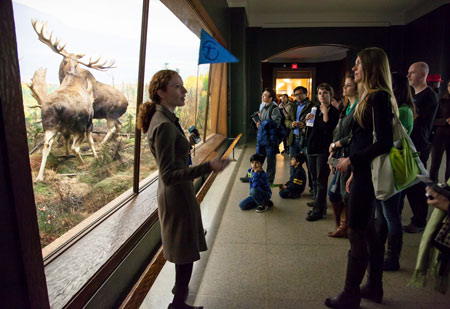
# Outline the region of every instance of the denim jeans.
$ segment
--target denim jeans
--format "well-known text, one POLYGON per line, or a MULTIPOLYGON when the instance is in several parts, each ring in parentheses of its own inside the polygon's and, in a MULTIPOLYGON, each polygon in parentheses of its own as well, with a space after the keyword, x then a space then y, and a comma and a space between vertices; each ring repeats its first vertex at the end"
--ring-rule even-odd
POLYGON ((320 154, 307 155, 308 159, 308 168, 311 172, 312 177, 313 191, 315 195, 315 201, 314 206, 312 210, 313 214, 318 214, 322 215, 326 211, 327 201, 326 203, 328 177, 330 172, 329 167, 327 161, 328 157, 328 153, 322 153, 320 154))
POLYGON ((387 251, 388 255, 399 258, 402 248, 402 239, 403 235, 400 206, 401 202, 404 198, 404 192, 400 192, 385 201, 377 201, 377 217, 376 222, 377 232, 383 245, 388 240, 388 249, 387 251))
POLYGON ((248 210, 254 208, 255 208, 259 205, 261 205, 269 200, 271 196, 272 195, 268 192, 258 188, 252 188, 250 191, 250 196, 246 198, 240 202, 239 207, 243 210, 248 210))
POLYGON ((343 200, 342 197, 339 183, 336 183, 337 177, 337 176, 339 172, 335 172, 332 179, 328 189, 328 195, 330 202, 335 203, 340 202, 343 200), (332 190, 333 188, 333 192, 332 190))

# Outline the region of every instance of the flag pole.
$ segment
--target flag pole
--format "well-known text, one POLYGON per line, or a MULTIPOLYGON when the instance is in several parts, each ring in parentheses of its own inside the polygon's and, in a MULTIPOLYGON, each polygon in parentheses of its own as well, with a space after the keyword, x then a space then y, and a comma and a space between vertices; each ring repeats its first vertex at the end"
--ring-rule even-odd
POLYGON ((221 69, 219 89, 219 94, 218 105, 216 119, 216 129, 215 127, 216 133, 217 133, 219 117, 220 109, 221 103, 222 105, 221 96, 222 87, 223 77, 223 69, 226 64, 225 63, 221 63, 221 69))
POLYGON ((211 84, 211 79, 212 65, 211 63, 209 68, 208 83, 208 87, 206 101, 205 117, 204 136, 203 141, 206 142, 207 127, 207 123, 209 107, 210 96, 211 84))
POLYGON ((198 64, 197 68, 196 85, 195 100, 195 104, 194 121, 194 126, 198 125, 197 124, 196 122, 197 118, 198 98, 198 89, 199 71, 199 64, 198 64))
MULTIPOLYGON (((196 84, 195 99, 195 103, 194 120, 194 125, 196 128, 197 113, 198 103, 197 105, 198 99, 198 89, 199 71, 199 65, 198 63, 197 70, 196 84)), ((194 143, 193 148, 193 155, 195 158, 195 154, 196 146, 194 143)))

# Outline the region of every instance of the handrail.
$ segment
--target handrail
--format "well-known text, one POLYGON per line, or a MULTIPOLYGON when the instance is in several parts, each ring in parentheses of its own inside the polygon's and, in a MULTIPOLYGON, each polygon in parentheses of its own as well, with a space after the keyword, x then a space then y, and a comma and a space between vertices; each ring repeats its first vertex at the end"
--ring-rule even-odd
MULTIPOLYGON (((134 308, 139 308, 152 286, 158 276, 166 261, 163 255, 163 247, 161 246, 129 293, 119 308, 123 309, 134 308)), ((206 195, 218 173, 212 172, 209 176, 196 195, 198 202, 201 203, 206 195)), ((234 140, 225 152, 222 157, 224 159, 228 157, 243 134, 241 132, 234 140)))

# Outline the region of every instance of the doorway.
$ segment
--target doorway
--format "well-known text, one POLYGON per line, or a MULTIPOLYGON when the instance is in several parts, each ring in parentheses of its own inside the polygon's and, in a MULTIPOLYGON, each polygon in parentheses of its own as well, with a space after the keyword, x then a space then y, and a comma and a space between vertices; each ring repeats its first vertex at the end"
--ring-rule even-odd
POLYGON ((293 91, 296 87, 301 86, 305 87, 308 91, 308 94, 311 94, 314 87, 313 83, 315 79, 315 68, 310 67, 302 69, 278 68, 274 68, 274 78, 273 85, 274 83, 277 95, 287 94, 288 96, 292 97, 293 91))

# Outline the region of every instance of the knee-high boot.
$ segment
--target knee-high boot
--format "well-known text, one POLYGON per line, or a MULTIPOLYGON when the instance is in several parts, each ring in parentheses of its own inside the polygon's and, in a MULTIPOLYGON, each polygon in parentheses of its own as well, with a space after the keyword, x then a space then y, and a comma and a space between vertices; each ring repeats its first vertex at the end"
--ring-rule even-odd
POLYGON ((381 303, 383 296, 382 276, 383 272, 383 267, 384 245, 381 249, 372 251, 370 254, 368 269, 368 278, 366 284, 360 289, 361 297, 371 300, 377 303, 381 303))
MULTIPOLYGON (((340 216, 343 203, 340 201, 338 202, 331 202, 332 210, 334 216, 335 222, 335 231, 339 228, 340 224, 340 216)), ((329 232, 328 235, 329 235, 334 232, 329 232)))
POLYGON ((333 298, 328 298, 324 301, 326 306, 332 308, 351 309, 360 307, 361 296, 360 293, 360 285, 364 276, 367 266, 367 260, 355 257, 351 255, 350 251, 348 255, 348 260, 346 277, 344 291, 337 296, 333 298))
MULTIPOLYGON (((338 215, 335 215, 336 225, 336 229, 334 232, 330 232, 329 231, 328 236, 332 237, 339 238, 347 237, 347 207, 345 203, 341 202, 339 208, 336 207, 336 213, 338 209, 339 211, 338 215)), ((335 207, 333 205, 333 211, 335 211, 335 207)), ((332 205, 334 204, 333 202, 332 205)))

